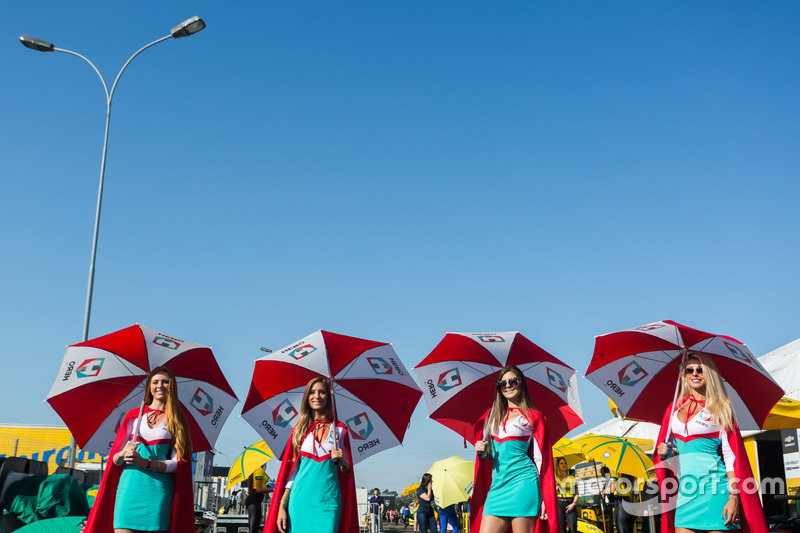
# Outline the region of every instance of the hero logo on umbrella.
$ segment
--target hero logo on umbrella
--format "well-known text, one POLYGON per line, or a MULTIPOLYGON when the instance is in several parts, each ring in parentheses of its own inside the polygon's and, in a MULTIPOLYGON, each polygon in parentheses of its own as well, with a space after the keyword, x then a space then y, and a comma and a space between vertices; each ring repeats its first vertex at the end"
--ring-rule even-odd
POLYGON ((447 391, 458 386, 462 385, 462 382, 458 368, 457 367, 447 371, 443 373, 439 376, 437 384, 443 391, 447 391))
POLYGON ((190 406, 197 410, 202 416, 208 416, 212 412, 214 405, 213 398, 201 388, 198 387, 191 400, 190 406))
POLYGON ((165 336, 162 334, 155 337, 152 342, 155 344, 165 348, 173 350, 177 350, 180 346, 182 342, 180 342, 176 339, 169 337, 165 336))
POLYGON ((621 369, 618 373, 620 384, 626 386, 634 386, 640 382, 643 379, 649 375, 636 361, 631 361, 630 363, 621 369))
POLYGON ((298 412, 288 399, 284 399, 272 412, 273 423, 280 427, 287 427, 290 422, 297 416, 298 412))
POLYGON ((502 336, 496 335, 478 335, 478 339, 482 342, 486 343, 505 342, 505 340, 502 336))
POLYGON ((293 349, 288 353, 288 356, 296 360, 300 359, 312 353, 318 349, 318 348, 310 344, 306 344, 293 349))
POLYGON ((382 358, 378 357, 366 357, 367 361, 372 369, 376 374, 393 374, 393 367, 382 358))
POLYGON ((354 439, 361 440, 366 440, 372 433, 374 428, 366 412, 363 412, 345 421, 346 424, 350 430, 354 439))
POLYGON ((104 362, 105 358, 92 358, 84 361, 75 371, 78 378, 97 377, 100 372, 104 362))
POLYGON ((547 374, 550 385, 563 393, 566 392, 568 387, 563 378, 560 374, 551 368, 547 366, 547 374))
POLYGON ((739 347, 726 341, 723 341, 726 346, 733 356, 743 361, 748 363, 752 363, 751 357, 746 351, 739 347))
POLYGON ((645 331, 643 332, 659 329, 665 327, 665 324, 653 323, 654 324, 650 324, 634 328, 634 330, 639 331, 645 331))

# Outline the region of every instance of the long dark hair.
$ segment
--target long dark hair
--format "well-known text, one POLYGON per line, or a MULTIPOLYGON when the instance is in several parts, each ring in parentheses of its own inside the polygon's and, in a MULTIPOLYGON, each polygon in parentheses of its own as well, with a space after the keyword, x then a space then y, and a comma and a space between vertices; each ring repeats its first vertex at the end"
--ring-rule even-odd
POLYGON ((425 473, 422 477, 420 483, 420 487, 425 487, 430 483, 432 479, 432 475, 429 473, 425 473))

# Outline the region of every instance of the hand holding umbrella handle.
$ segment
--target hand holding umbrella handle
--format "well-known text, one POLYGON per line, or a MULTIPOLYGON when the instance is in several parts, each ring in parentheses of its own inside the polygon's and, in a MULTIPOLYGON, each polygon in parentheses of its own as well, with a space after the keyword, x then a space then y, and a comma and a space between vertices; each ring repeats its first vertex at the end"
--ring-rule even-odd
POLYGON ((666 460, 677 455, 677 450, 673 442, 667 442, 659 444, 658 449, 659 454, 662 461, 666 460))
POLYGON ((489 457, 490 453, 488 447, 488 443, 485 439, 480 441, 476 441, 475 445, 476 449, 477 455, 480 459, 485 459, 489 457))

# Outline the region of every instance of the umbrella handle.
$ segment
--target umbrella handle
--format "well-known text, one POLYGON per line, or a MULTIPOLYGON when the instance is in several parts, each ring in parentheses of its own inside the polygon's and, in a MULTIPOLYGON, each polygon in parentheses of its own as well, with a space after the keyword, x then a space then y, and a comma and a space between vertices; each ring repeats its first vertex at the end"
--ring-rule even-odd
MULTIPOLYGON (((334 448, 337 449, 339 448, 338 437, 337 425, 338 425, 334 391, 334 383, 333 378, 329 378, 330 388, 330 399, 332 407, 333 415, 333 421, 331 431, 333 432, 334 444, 334 448)), ((339 466, 339 459, 334 459, 333 461, 335 465, 339 466)))
MULTIPOLYGON (((682 377, 679 370, 679 374, 675 389, 670 413, 667 424, 667 431, 665 439, 668 446, 668 454, 659 456, 664 460, 671 456, 674 444, 671 442, 672 432, 672 419, 675 412, 675 408, 680 390, 682 377)), ((680 368, 684 367, 686 360, 687 350, 684 346, 682 350, 682 354, 680 368)))
POLYGON ((135 440, 135 436, 139 431, 143 414, 144 404, 144 399, 140 407, 138 416, 133 428, 130 440, 135 440))

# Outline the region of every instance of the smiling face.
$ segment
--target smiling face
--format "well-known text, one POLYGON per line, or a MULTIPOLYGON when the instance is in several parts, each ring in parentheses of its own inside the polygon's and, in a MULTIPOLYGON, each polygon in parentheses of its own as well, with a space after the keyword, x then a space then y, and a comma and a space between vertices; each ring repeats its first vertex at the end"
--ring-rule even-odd
POLYGON ((567 466, 567 460, 562 457, 557 460, 557 468, 559 473, 566 473, 568 469, 567 466))
POLYGON ((516 404, 519 402, 521 394, 519 379, 513 371, 507 371, 500 377, 500 382, 504 382, 504 384, 498 384, 502 394, 511 403, 516 404))
POLYGON ((322 382, 318 382, 314 384, 309 392, 308 401, 310 409, 316 414, 320 415, 325 414, 328 403, 328 392, 322 382))
POLYGON ((166 374, 158 373, 152 376, 150 383, 150 392, 152 395, 154 400, 165 405, 169 394, 170 378, 166 374))
POLYGON ((704 369, 701 363, 697 358, 689 357, 684 368, 684 377, 690 389, 697 394, 705 396, 706 388, 706 381, 703 373, 704 369))

